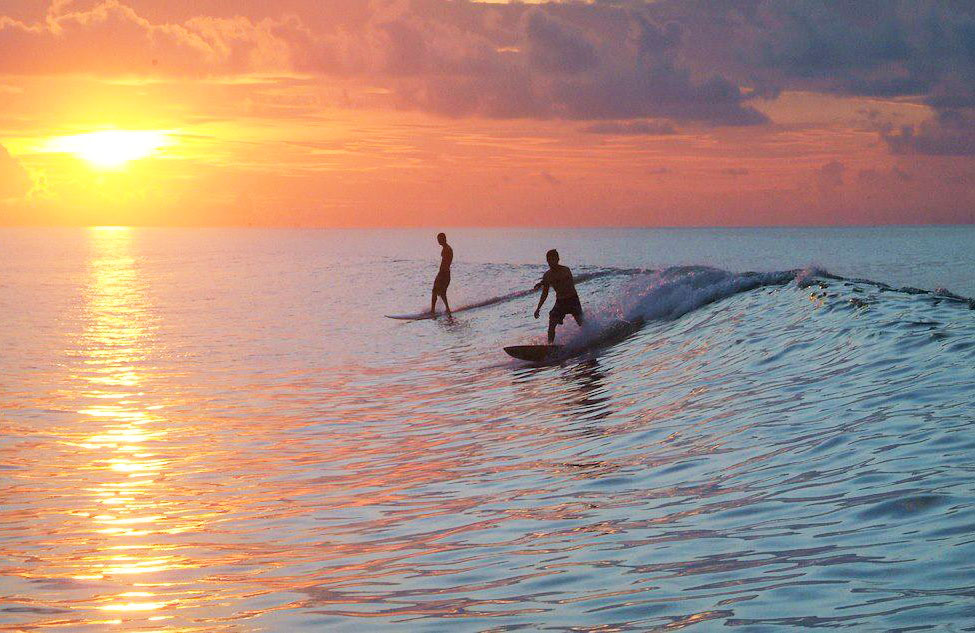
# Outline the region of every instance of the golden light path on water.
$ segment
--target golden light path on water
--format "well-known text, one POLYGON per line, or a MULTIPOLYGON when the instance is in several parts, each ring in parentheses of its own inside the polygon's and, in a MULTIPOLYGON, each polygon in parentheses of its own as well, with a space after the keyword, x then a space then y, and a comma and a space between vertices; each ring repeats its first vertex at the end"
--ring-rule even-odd
MULTIPOLYGON (((165 481, 170 461, 152 446, 167 437, 166 419, 157 413, 163 407, 147 399, 142 387, 145 377, 141 368, 152 344, 154 323, 131 251, 131 232, 125 228, 103 227, 90 231, 92 253, 84 314, 84 327, 74 379, 69 383, 82 385, 84 406, 78 410, 83 426, 92 432, 68 444, 77 448, 81 462, 76 465, 87 485, 81 492, 89 507, 75 511, 79 517, 88 517, 93 550, 70 563, 73 579, 81 581, 111 581, 125 590, 97 596, 81 608, 95 608, 110 618, 127 613, 145 613, 149 621, 163 621, 171 617, 167 612, 179 602, 165 583, 154 582, 145 575, 169 571, 188 564, 169 553, 159 536, 178 528, 168 521, 165 481)), ((122 623, 120 619, 106 619, 106 623, 122 623)))
MULTIPOLYGON (((194 354, 177 341, 204 328, 186 325, 160 304, 160 292, 194 292, 183 283, 169 284, 158 266, 149 273, 137 230, 117 226, 87 229, 64 279, 71 291, 48 340, 40 331, 30 346, 58 362, 21 374, 25 385, 0 396, 14 395, 10 416, 3 415, 3 523, 0 527, 0 606, 0 631, 28 619, 31 628, 70 631, 130 630, 135 631, 249 631, 248 619, 293 607, 292 576, 275 570, 302 556, 277 542, 267 526, 277 521, 287 493, 267 487, 266 481, 289 457, 287 445, 270 452, 264 449, 270 426, 245 415, 225 420, 226 408, 204 413, 207 395, 221 391, 187 368, 186 356, 194 354), (276 600, 262 602, 262 596, 276 592, 276 600)), ((328 557, 328 548, 314 548, 314 555, 328 557)))
POLYGON ((48 429, 50 443, 37 446, 42 458, 51 460, 41 468, 34 462, 23 493, 28 499, 47 498, 50 504, 31 526, 32 539, 43 538, 46 546, 20 574, 42 590, 33 592, 42 607, 25 607, 55 616, 35 625, 86 630, 112 625, 130 625, 143 632, 159 625, 169 630, 177 609, 199 605, 202 591, 191 588, 202 565, 189 554, 186 545, 175 540, 176 535, 204 530, 207 514, 187 502, 188 491, 177 488, 181 468, 195 456, 175 436, 165 410, 167 404, 158 400, 166 388, 154 372, 153 357, 158 321, 134 255, 130 229, 103 226, 88 231, 88 259, 78 331, 68 345, 68 361, 51 405, 71 409, 65 426, 48 429))
POLYGON ((151 413, 160 406, 145 401, 139 389, 142 381, 138 366, 151 342, 152 323, 129 249, 131 236, 128 230, 108 227, 92 231, 92 240, 96 255, 92 261, 84 345, 89 357, 83 362, 91 370, 85 374, 90 397, 103 402, 78 411, 89 418, 97 431, 78 444, 92 456, 90 468, 97 475, 95 484, 87 490, 95 505, 90 514, 94 532, 104 537, 104 543, 75 578, 84 579, 130 576, 133 590, 105 597, 94 606, 107 613, 158 612, 152 619, 166 619, 165 609, 175 602, 159 596, 157 586, 139 581, 141 575, 172 569, 176 563, 153 539, 165 516, 160 507, 161 483, 168 462, 152 450, 151 443, 166 436, 165 420, 151 413))

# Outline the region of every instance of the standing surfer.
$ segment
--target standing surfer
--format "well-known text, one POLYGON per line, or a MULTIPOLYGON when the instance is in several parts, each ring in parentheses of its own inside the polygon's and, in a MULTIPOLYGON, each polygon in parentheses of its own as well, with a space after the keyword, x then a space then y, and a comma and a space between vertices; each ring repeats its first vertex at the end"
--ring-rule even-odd
POLYGON ((435 314, 435 310, 436 302, 438 297, 442 298, 444 304, 446 309, 446 314, 450 316, 451 312, 446 295, 446 291, 450 283, 450 269, 453 257, 453 249, 448 245, 445 234, 441 232, 437 236, 437 241, 442 247, 440 268, 433 285, 431 300, 431 315, 435 314))
POLYGON ((533 316, 538 319, 541 308, 547 299, 550 286, 555 289, 556 297, 555 304, 549 314, 548 339, 549 344, 554 343, 556 326, 563 324, 566 315, 571 314, 579 326, 584 322, 582 307, 574 283, 572 274, 569 268, 559 264, 559 255, 556 249, 552 249, 547 252, 546 257, 549 268, 534 289, 542 288, 542 293, 537 307, 533 316))

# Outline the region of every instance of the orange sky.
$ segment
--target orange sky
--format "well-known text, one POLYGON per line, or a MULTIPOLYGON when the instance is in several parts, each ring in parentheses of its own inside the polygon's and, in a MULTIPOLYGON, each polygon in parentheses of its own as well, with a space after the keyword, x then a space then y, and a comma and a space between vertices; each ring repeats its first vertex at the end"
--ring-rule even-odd
POLYGON ((433 0, 312 1, 184 0, 7 0, 0 13, 0 225, 49 224, 387 226, 530 225, 536 226, 965 223, 975 220, 975 73, 970 39, 975 19, 967 3, 863 2, 858 10, 824 9, 820 3, 698 3, 685 1, 515 4, 433 0))

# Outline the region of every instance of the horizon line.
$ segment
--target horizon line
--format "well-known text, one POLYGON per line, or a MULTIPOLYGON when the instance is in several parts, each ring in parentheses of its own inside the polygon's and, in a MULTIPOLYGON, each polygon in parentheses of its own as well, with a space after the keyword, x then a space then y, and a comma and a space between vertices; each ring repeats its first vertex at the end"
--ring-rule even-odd
POLYGON ((0 225, 0 229, 189 229, 252 229, 303 230, 445 230, 496 229, 564 230, 599 230, 616 229, 620 230, 677 229, 761 229, 858 228, 975 227, 975 220, 966 222, 870 223, 831 224, 766 224, 744 225, 523 225, 516 224, 480 225, 457 225, 441 224, 396 226, 358 225, 338 225, 334 226, 314 225, 207 224, 19 224, 0 225))

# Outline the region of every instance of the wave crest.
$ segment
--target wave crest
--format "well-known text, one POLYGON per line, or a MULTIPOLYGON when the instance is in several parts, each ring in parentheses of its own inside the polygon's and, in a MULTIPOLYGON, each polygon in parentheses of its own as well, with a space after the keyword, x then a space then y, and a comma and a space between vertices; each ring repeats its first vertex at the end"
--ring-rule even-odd
POLYGON ((623 287, 616 300, 587 317, 585 324, 565 345, 574 351, 612 343, 633 333, 649 321, 662 320, 673 320, 704 306, 739 293, 765 286, 785 285, 793 281, 801 285, 810 284, 822 271, 814 269, 770 272, 752 272, 736 273, 705 266, 681 266, 636 276, 623 287))

